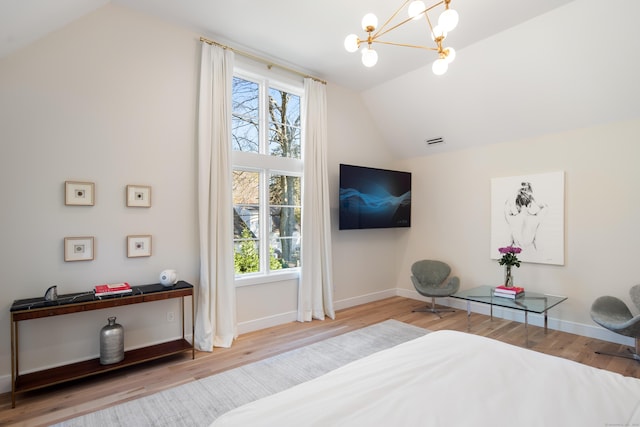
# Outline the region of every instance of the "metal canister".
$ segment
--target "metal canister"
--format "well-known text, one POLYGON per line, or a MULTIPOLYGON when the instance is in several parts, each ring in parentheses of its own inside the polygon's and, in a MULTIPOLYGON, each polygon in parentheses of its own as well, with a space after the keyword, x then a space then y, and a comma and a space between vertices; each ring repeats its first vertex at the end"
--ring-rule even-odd
POLYGON ((104 365, 118 363, 124 359, 124 331, 122 326, 116 322, 116 317, 108 317, 108 324, 101 329, 100 334, 100 364, 104 365))

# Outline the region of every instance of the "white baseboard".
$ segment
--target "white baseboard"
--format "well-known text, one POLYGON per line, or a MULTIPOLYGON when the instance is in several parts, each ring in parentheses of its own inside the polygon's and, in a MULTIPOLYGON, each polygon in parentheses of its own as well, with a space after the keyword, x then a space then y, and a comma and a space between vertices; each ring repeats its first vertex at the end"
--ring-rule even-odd
POLYGON ((238 334, 242 334, 283 324, 293 322, 297 320, 297 312, 293 311, 252 320, 238 323, 238 334))
POLYGON ((0 376, 0 393, 4 393, 11 392, 11 375, 2 375, 4 376, 0 376))
POLYGON ((347 308, 392 297, 398 295, 395 289, 390 289, 388 290, 382 291, 351 298, 346 299, 337 301, 334 301, 334 310, 341 310, 347 308))
MULTIPOLYGON (((293 311, 243 322, 238 323, 238 334, 242 334, 295 321, 297 320, 297 313, 293 311)), ((391 297, 398 295, 394 289, 384 291, 365 295, 334 302, 334 309, 339 310, 391 297)))

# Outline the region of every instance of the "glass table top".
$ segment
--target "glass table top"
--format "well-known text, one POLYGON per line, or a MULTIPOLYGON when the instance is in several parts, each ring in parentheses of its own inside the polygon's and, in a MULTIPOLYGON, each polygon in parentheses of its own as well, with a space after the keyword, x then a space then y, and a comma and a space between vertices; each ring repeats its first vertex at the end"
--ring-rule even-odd
POLYGON ((494 296, 494 287, 486 285, 460 291, 450 296, 464 300, 483 303, 536 313, 542 313, 566 300, 568 297, 554 295, 550 295, 531 292, 525 290, 524 295, 514 299, 494 296))

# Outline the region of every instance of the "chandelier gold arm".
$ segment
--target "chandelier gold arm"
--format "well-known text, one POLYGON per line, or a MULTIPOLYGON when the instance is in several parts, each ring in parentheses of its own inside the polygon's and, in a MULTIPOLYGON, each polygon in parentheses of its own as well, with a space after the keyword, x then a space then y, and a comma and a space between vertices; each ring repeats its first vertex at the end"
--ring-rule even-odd
MULTIPOLYGON (((402 23, 397 25, 386 31, 382 32, 386 26, 390 23, 411 0, 405 0, 403 4, 392 14, 378 30, 372 37, 375 39, 376 38, 396 28, 404 23, 409 21, 411 19, 403 21, 402 23)), ((367 28, 367 31, 369 31, 369 28, 367 28)), ((375 31, 375 27, 374 29, 371 31, 375 31)))
MULTIPOLYGON (((394 13, 380 28, 372 37, 373 41, 378 38, 413 20, 414 20, 413 16, 404 20, 390 28, 385 30, 385 28, 398 14, 406 5, 410 0, 406 0, 394 13)), ((445 0, 443 0, 431 6, 430 6, 420 13, 425 16, 429 24, 430 29, 432 30, 432 27, 428 17, 428 12, 437 7, 443 4, 445 4, 445 0)), ((447 0, 447 8, 449 2, 447 0)))
POLYGON ((406 44, 401 43, 389 42, 377 40, 372 40, 369 44, 375 43, 389 45, 404 47, 415 48, 426 50, 429 50, 438 52, 442 49, 441 48, 418 45, 406 44))

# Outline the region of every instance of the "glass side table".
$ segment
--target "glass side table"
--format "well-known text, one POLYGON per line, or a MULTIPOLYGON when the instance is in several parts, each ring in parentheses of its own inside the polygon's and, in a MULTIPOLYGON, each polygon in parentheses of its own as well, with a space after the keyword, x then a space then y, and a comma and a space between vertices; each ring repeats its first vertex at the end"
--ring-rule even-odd
POLYGON ((547 332, 548 326, 548 310, 556 306, 567 299, 567 297, 561 296, 542 294, 533 292, 525 291, 523 296, 520 296, 514 299, 494 296, 494 287, 486 285, 460 291, 450 296, 467 301, 467 307, 468 327, 470 327, 470 321, 471 311, 470 306, 471 302, 476 302, 490 305, 490 315, 493 320, 493 307, 498 306, 523 311, 525 316, 525 325, 526 343, 528 347, 528 313, 544 314, 544 331, 547 332))

